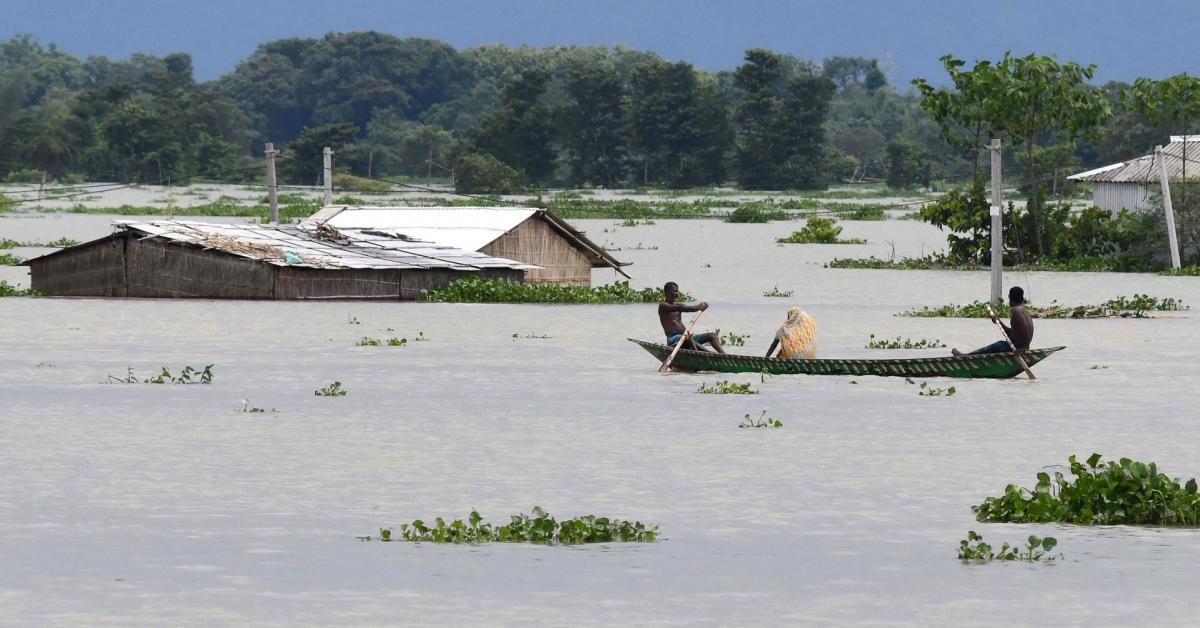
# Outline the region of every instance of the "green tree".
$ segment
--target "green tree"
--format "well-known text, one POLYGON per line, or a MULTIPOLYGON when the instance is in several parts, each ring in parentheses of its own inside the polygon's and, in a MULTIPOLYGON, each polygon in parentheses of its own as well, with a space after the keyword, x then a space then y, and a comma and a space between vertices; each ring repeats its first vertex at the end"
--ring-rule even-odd
POLYGON ((887 184, 890 188, 897 189, 910 188, 918 184, 928 186, 930 177, 930 166, 926 160, 926 155, 924 149, 915 143, 903 137, 896 137, 887 143, 886 152, 888 173, 887 178, 887 184))
MULTIPOLYGON (((1191 76, 1185 72, 1157 81, 1145 78, 1137 78, 1131 87, 1121 93, 1122 103, 1128 108, 1142 114, 1161 127, 1172 129, 1180 129, 1185 136, 1189 134, 1200 115, 1200 78, 1191 76)), ((1188 149, 1189 142, 1184 141, 1182 147, 1182 178, 1186 184, 1189 160, 1188 149)), ((1182 185, 1182 191, 1185 198, 1188 185, 1182 185)), ((1200 172, 1200 168, 1193 168, 1193 172, 1200 172)))
POLYGON ((764 49, 750 49, 745 52, 745 62, 734 72, 734 86, 744 94, 735 107, 734 120, 737 125, 737 173, 739 185, 747 189, 767 189, 779 187, 780 178, 778 168, 786 159, 785 141, 776 134, 781 105, 779 94, 783 75, 783 61, 779 55, 764 49))
POLYGON ((704 79, 686 62, 669 63, 657 60, 643 62, 633 67, 630 78, 630 95, 626 111, 632 144, 641 160, 643 183, 655 182, 679 186, 719 183, 723 177, 724 153, 728 146, 729 130, 724 97, 715 80, 704 79))
POLYGON ((581 62, 569 67, 564 87, 569 101, 561 109, 562 143, 570 173, 570 182, 576 186, 591 183, 612 187, 622 179, 627 152, 623 110, 624 86, 622 79, 613 67, 606 63, 587 63, 581 62))
POLYGON ((468 153, 458 161, 455 171, 455 190, 460 193, 481 194, 512 194, 523 190, 523 179, 520 173, 489 154, 468 153))
POLYGON ((303 129, 297 138, 285 145, 282 157, 277 166, 280 179, 293 183, 310 184, 318 184, 323 174, 323 153, 325 147, 329 147, 336 153, 350 145, 358 134, 358 129, 355 125, 347 123, 333 123, 303 129))
POLYGON ((920 106, 939 126, 941 138, 952 147, 972 150, 972 177, 980 177, 979 152, 989 136, 993 135, 996 123, 989 109, 989 100, 999 87, 999 79, 996 68, 988 61, 978 61, 970 71, 963 71, 964 61, 956 59, 951 55, 944 55, 940 59, 953 84, 953 89, 935 87, 923 78, 915 78, 912 83, 920 94, 920 106))
POLYGON ((471 130, 470 140, 476 152, 489 154, 519 171, 531 181, 545 182, 552 178, 556 157, 553 145, 555 130, 551 109, 543 101, 550 79, 549 73, 539 70, 532 70, 520 74, 503 87, 499 106, 480 117, 478 126, 471 130))
POLYGON ((782 144, 785 157, 779 176, 782 187, 806 189, 822 189, 828 185, 823 159, 825 147, 825 124, 834 87, 833 83, 823 76, 799 75, 789 81, 787 91, 782 101, 776 131, 782 144))
POLYGON ((834 82, 839 90, 843 90, 855 85, 861 85, 868 91, 872 92, 887 85, 886 77, 878 65, 878 60, 859 57, 834 56, 826 59, 821 63, 824 76, 834 82))

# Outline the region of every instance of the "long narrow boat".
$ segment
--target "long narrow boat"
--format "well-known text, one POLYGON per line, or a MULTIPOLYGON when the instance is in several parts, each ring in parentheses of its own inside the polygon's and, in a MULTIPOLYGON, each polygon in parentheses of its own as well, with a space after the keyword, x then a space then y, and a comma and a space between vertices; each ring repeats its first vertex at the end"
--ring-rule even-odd
MULTIPOLYGON (((681 349, 672 362, 672 369, 689 372, 710 371, 728 373, 749 372, 773 374, 850 375, 863 375, 921 377, 991 378, 1011 378, 1024 371, 1011 352, 993 354, 886 359, 828 359, 794 360, 681 349)), ((661 362, 669 356, 674 347, 666 345, 629 338, 661 362)), ((1033 366, 1065 346, 1025 350, 1023 357, 1028 365, 1033 366)))

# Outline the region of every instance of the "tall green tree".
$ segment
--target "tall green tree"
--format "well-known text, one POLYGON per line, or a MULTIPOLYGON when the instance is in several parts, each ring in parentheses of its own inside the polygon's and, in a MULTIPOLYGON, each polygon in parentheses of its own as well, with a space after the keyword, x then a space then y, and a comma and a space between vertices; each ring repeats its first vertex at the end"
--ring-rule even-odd
POLYGON ((734 119, 737 125, 737 151, 738 183, 746 189, 766 189, 779 187, 780 177, 779 170, 786 158, 786 142, 777 134, 781 105, 779 94, 784 77, 782 56, 764 49, 750 49, 745 52, 745 62, 734 72, 734 86, 743 93, 735 108, 734 119))
POLYGON ((352 144, 360 131, 355 125, 348 123, 332 123, 303 129, 298 137, 284 146, 282 158, 277 167, 281 179, 288 182, 312 185, 319 183, 323 175, 323 155, 325 147, 330 147, 336 154, 352 144))
POLYGON ((725 101, 715 81, 703 80, 691 64, 684 62, 670 63, 658 60, 641 62, 633 67, 630 78, 630 94, 626 111, 631 139, 642 169, 640 180, 644 183, 651 182, 682 186, 719 183, 723 176, 723 157, 729 135, 725 101))
POLYGON ((503 87, 499 107, 484 114, 470 134, 470 140, 477 152, 491 155, 520 172, 532 182, 545 183, 553 176, 556 156, 554 149, 555 126, 551 108, 543 102, 551 76, 546 71, 532 70, 520 74, 503 87))
POLYGON ((997 70, 990 61, 977 61, 971 70, 963 71, 965 62, 945 54, 940 59, 953 84, 953 89, 936 87, 924 78, 916 78, 912 82, 921 96, 920 106, 939 126, 941 138, 951 147, 970 150, 972 154, 972 170, 974 179, 980 176, 979 156, 981 148, 994 133, 996 123, 989 110, 989 100, 999 87, 997 70))
POLYGON ((569 68, 564 87, 569 101, 560 108, 562 146, 570 172, 570 184, 578 186, 590 183, 612 187, 623 178, 627 152, 623 107, 625 88, 623 80, 612 65, 601 62, 589 63, 579 62, 569 68))

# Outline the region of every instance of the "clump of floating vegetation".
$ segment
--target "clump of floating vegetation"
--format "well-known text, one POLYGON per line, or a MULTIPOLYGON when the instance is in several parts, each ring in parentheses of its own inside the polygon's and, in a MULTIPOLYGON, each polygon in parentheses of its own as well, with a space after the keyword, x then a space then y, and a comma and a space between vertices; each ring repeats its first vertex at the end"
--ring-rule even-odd
POLYGON ((776 208, 770 204, 758 203, 751 203, 739 206, 727 215, 725 221, 731 223, 765 223, 770 221, 787 220, 792 219, 792 214, 780 208, 776 208))
POLYGON ((558 521, 536 505, 529 514, 512 515, 507 525, 494 525, 484 521, 482 515, 473 509, 465 521, 458 519, 448 522, 438 516, 430 526, 420 519, 399 525, 395 535, 392 529, 381 528, 378 537, 362 536, 357 538, 364 541, 399 541, 445 543, 476 543, 497 542, 574 545, 579 544, 613 542, 653 542, 659 537, 658 526, 648 527, 639 521, 629 521, 589 515, 558 521))
POLYGON ((191 366, 185 366, 178 376, 173 375, 165 365, 158 375, 145 378, 137 378, 132 367, 127 367, 126 377, 120 377, 109 374, 105 383, 124 383, 129 384, 138 383, 161 384, 169 383, 178 384, 210 384, 213 377, 212 369, 214 365, 210 364, 201 369, 196 369, 191 366))
MULTIPOLYGON (((245 413, 267 413, 266 409, 262 407, 253 406, 249 399, 242 399, 243 407, 238 411, 245 413)), ((277 408, 272 407, 270 410, 271 413, 277 413, 279 412, 277 408)))
POLYGON ((746 346, 746 339, 750 337, 750 334, 744 334, 740 335, 736 333, 730 332, 726 334, 719 334, 719 340, 722 345, 735 346, 746 346))
POLYGON ((407 338, 401 338, 395 337, 384 339, 373 338, 364 336, 356 344, 356 346, 406 346, 407 342, 407 338))
POLYGON ((988 498, 972 509, 980 522, 1035 523, 1064 523, 1082 525, 1124 525, 1195 526, 1200 522, 1200 496, 1195 478, 1183 483, 1159 472, 1155 463, 1146 464, 1125 458, 1115 461, 1103 461, 1100 454, 1094 453, 1082 463, 1073 455, 1068 458, 1068 470, 1073 479, 1068 479, 1060 470, 1053 473, 1038 472, 1033 490, 1009 484, 1002 496, 988 498))
POLYGON ((0 279, 0 297, 16 297, 41 296, 41 292, 31 289, 23 289, 12 285, 0 279))
POLYGON ((341 381, 335 381, 330 384, 320 389, 314 391, 314 396, 325 396, 330 397, 345 396, 348 392, 342 385, 341 381))
POLYGON ((740 384, 724 380, 717 380, 712 387, 703 382, 696 392, 703 394, 741 394, 745 395, 752 394, 758 394, 759 391, 752 389, 750 383, 740 384))
POLYGON ((792 296, 793 292, 792 290, 782 291, 779 290, 777 285, 770 290, 762 292, 764 297, 788 297, 792 296))
POLYGON ((737 428, 779 428, 783 427, 783 422, 775 418, 767 416, 765 410, 756 418, 752 418, 750 414, 744 415, 744 419, 738 424, 737 428))
MULTIPOLYGON (((1040 307, 1027 305, 1026 309, 1033 318, 1147 318, 1150 312, 1159 311, 1178 311, 1190 309, 1180 300, 1168 297, 1160 298, 1142 294, 1136 294, 1131 297, 1119 296, 1097 305, 1064 306, 1052 301, 1049 306, 1040 307)), ((974 301, 967 304, 959 305, 951 304, 938 307, 925 307, 900 313, 899 316, 924 317, 989 318, 986 302, 974 301)), ((1010 316, 1011 310, 1007 304, 1002 304, 994 309, 999 317, 1010 316)))
MULTIPOLYGON (((594 287, 580 286, 564 286, 553 284, 529 284, 500 280, 491 280, 473 277, 453 281, 444 288, 426 294, 426 300, 441 302, 476 303, 545 303, 578 304, 647 303, 663 302, 664 296, 661 288, 632 289, 627 281, 594 287)), ((681 301, 690 301, 691 297, 681 293, 677 298, 681 301)))
POLYGON ((862 244, 867 241, 856 238, 839 238, 843 228, 837 225, 833 219, 813 215, 809 215, 805 227, 798 231, 793 232, 789 237, 776 239, 780 243, 804 243, 827 244, 862 244))
POLYGON ((23 259, 10 254, 0 254, 0 265, 16 265, 22 262, 23 259))
POLYGON ((894 340, 882 339, 876 339, 874 334, 871 334, 865 348, 872 349, 916 349, 943 348, 947 346, 939 340, 935 339, 931 340, 925 339, 914 340, 897 336, 894 340))
POLYGON ((872 256, 865 258, 835 258, 825 265, 827 268, 846 269, 886 269, 909 270, 957 270, 974 269, 976 266, 960 266, 948 263, 943 255, 932 255, 916 258, 905 257, 898 260, 885 260, 872 256))
POLYGON ((1049 554, 1057 545, 1057 540, 1053 537, 1039 537, 1035 535, 1029 536, 1024 550, 1011 546, 1005 541, 998 551, 994 551, 991 545, 985 542, 982 536, 974 531, 968 531, 967 538, 960 541, 958 552, 958 558, 963 561, 984 562, 989 562, 993 560, 1010 561, 1024 561, 1035 562, 1044 559, 1050 561, 1061 558, 1063 554, 1053 555, 1049 554))

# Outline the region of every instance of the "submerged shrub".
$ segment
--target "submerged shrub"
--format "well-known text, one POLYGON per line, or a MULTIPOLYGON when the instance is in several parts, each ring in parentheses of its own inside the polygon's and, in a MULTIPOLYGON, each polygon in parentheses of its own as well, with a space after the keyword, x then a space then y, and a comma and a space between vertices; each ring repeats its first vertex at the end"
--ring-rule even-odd
POLYGON ((862 244, 866 241, 858 238, 843 239, 839 237, 844 228, 836 225, 833 219, 812 215, 808 215, 805 228, 794 232, 789 237, 777 239, 778 243, 807 243, 830 244, 862 244))
POLYGON ((1032 490, 1010 484, 1001 497, 990 497, 971 509, 980 522, 1043 523, 1053 522, 1086 525, 1120 525, 1141 524, 1171 526, 1195 526, 1200 520, 1200 495, 1197 491, 1197 480, 1191 479, 1184 484, 1159 472, 1155 463, 1146 464, 1123 458, 1118 461, 1101 461, 1101 454, 1095 453, 1082 463, 1073 455, 1068 459, 1069 471, 1074 479, 1069 481, 1059 470, 1052 476, 1045 472, 1038 472, 1036 485, 1032 490))

